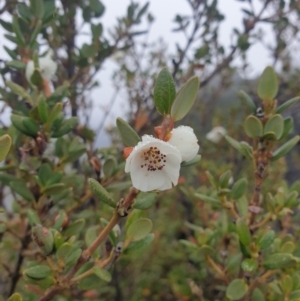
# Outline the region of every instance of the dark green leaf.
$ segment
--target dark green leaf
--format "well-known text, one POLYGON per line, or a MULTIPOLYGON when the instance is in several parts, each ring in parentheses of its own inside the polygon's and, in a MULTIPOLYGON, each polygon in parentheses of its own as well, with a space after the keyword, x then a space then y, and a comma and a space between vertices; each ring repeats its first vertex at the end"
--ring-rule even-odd
POLYGON ((102 201, 111 207, 115 208, 116 206, 116 205, 113 199, 110 195, 100 183, 95 180, 90 178, 89 180, 88 178, 88 183, 92 191, 99 200, 102 201))
POLYGON ((171 118, 176 121, 180 120, 185 117, 192 107, 196 99, 196 97, 198 93, 200 82, 199 78, 196 75, 188 80, 178 93, 172 105, 171 110, 171 118))
POLYGON ((248 286, 243 279, 236 279, 232 280, 226 290, 226 296, 231 300, 239 300, 247 293, 248 287, 248 286))
POLYGON ((127 122, 120 118, 117 118, 116 122, 119 133, 123 142, 125 146, 134 146, 139 142, 141 141, 140 137, 138 135, 134 130, 127 122))
POLYGON ((275 161, 284 156, 299 142, 300 136, 295 136, 276 150, 273 154, 271 161, 275 161))
POLYGON ((156 80, 154 90, 154 101, 157 110, 160 114, 165 115, 169 114, 174 100, 176 95, 175 84, 171 75, 166 67, 160 71, 160 72, 156 80))
POLYGON ((152 192, 153 193, 146 193, 140 192, 142 193, 139 193, 134 203, 133 208, 137 209, 144 210, 151 208, 154 204, 157 198, 157 194, 152 192))
POLYGON ((240 179, 234 183, 234 184, 231 191, 231 197, 235 200, 236 200, 242 197, 245 193, 247 189, 248 182, 246 178, 242 178, 240 179))
POLYGON ((236 222, 236 231, 239 237, 239 239, 243 245, 248 246, 251 242, 251 236, 249 228, 246 223, 242 218, 238 218, 236 222))
POLYGON ((246 120, 244 125, 245 131, 248 136, 252 138, 254 138, 262 136, 263 132, 263 126, 261 121, 256 117, 252 115, 250 116, 248 116, 246 120))
POLYGON ((35 279, 41 279, 45 278, 50 275, 51 275, 51 271, 52 272, 50 267, 45 265, 38 265, 27 269, 23 272, 27 277, 35 279))
POLYGON ((278 91, 278 81, 277 76, 273 68, 269 66, 264 69, 264 70, 259 80, 257 91, 259 97, 263 100, 269 101, 273 100, 276 96, 278 91))
POLYGON ((293 97, 295 98, 290 99, 282 104, 282 105, 277 108, 275 112, 276 114, 280 114, 300 100, 300 99, 299 95, 298 97, 293 97))
POLYGON ((31 11, 36 18, 41 19, 43 18, 45 12, 44 1, 45 0, 30 0, 30 7, 31 11))
POLYGON ((251 98, 245 91, 241 90, 240 90, 238 94, 243 102, 248 106, 252 113, 252 114, 256 114, 256 107, 252 99, 251 98))

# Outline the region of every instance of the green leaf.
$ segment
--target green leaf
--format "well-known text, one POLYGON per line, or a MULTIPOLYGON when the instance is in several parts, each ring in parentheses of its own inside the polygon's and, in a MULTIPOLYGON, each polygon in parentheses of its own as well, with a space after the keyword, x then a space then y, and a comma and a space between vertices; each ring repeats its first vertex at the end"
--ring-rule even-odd
POLYGON ((0 20, 0 24, 5 30, 9 32, 13 32, 13 30, 11 22, 7 22, 1 19, 0 20))
POLYGON ((55 219, 55 223, 52 227, 57 230, 60 230, 63 225, 66 221, 66 223, 68 222, 68 218, 65 212, 64 211, 60 211, 56 217, 55 219))
MULTIPOLYGON (((281 285, 284 292, 291 292, 293 288, 293 286, 292 277, 289 275, 283 275, 281 279, 281 285)), ((289 300, 291 300, 290 298, 289 300)))
POLYGON ((240 142, 238 142, 238 141, 234 139, 229 136, 226 135, 225 138, 230 145, 237 150, 242 153, 244 152, 240 144, 240 142))
POLYGON ((171 118, 175 121, 181 120, 181 119, 185 117, 192 107, 196 99, 197 94, 199 89, 200 81, 198 77, 194 76, 188 80, 178 93, 172 105, 171 110, 171 118))
POLYGON ((219 183, 220 188, 225 188, 227 187, 231 176, 232 176, 232 172, 229 170, 228 170, 225 172, 220 176, 219 183))
POLYGON ((22 301, 22 296, 18 293, 14 293, 14 294, 10 296, 7 300, 8 301, 22 301))
POLYGON ((300 136, 295 136, 276 150, 273 154, 271 161, 275 161, 284 156, 299 142, 300 136))
POLYGON ((240 279, 233 279, 227 288, 226 291, 226 296, 231 300, 239 300, 247 293, 248 287, 244 280, 240 279))
POLYGON ((55 183, 57 184, 50 185, 41 190, 41 192, 42 194, 51 195, 57 194, 63 191, 66 187, 64 183, 55 183))
POLYGON ((27 211, 27 215, 28 219, 30 225, 32 226, 36 224, 41 224, 40 218, 39 217, 37 213, 37 212, 32 209, 28 209, 27 211))
POLYGON ((55 105, 52 109, 49 114, 48 121, 48 123, 52 123, 59 115, 62 111, 63 106, 62 103, 58 102, 60 103, 56 103, 55 105))
POLYGON ((135 241, 141 240, 142 239, 148 235, 152 229, 153 225, 151 220, 146 218, 143 218, 136 220, 131 224, 126 232, 126 235, 128 239, 135 241))
POLYGON ((43 82, 43 78, 39 69, 37 68, 35 68, 30 78, 30 83, 35 86, 36 86, 41 90, 42 90, 44 85, 43 82))
POLYGON ((251 242, 251 236, 250 231, 247 225, 243 219, 242 218, 238 218, 236 222, 236 231, 239 237, 239 239, 243 245, 248 246, 251 242))
POLYGON ((95 275, 98 276, 98 277, 106 282, 110 282, 112 279, 112 277, 110 273, 106 270, 98 266, 95 266, 93 270, 95 275))
POLYGON ((252 295, 252 299, 250 300, 255 301, 265 301, 265 298, 263 293, 259 288, 255 288, 253 291, 252 295))
POLYGON ((51 275, 51 271, 52 272, 50 267, 45 265, 38 265, 24 270, 23 274, 30 278, 37 279, 41 279, 45 278, 50 275, 51 275))
POLYGON ((292 263, 294 264, 297 262, 296 261, 293 255, 289 253, 277 253, 270 255, 264 260, 263 261, 263 266, 267 269, 271 270, 276 269, 280 269, 289 267, 292 263))
POLYGON ((99 18, 104 12, 105 11, 105 7, 104 6, 101 2, 102 1, 96 0, 89 0, 90 7, 94 13, 95 15, 95 17, 99 18))
POLYGON ((276 234, 273 230, 269 230, 257 243, 257 247, 258 246, 260 250, 263 250, 269 247, 273 242, 276 236, 276 234))
POLYGON ((134 210, 135 209, 144 210, 148 209, 152 207, 156 201, 157 197, 157 193, 151 192, 143 192, 139 193, 133 205, 134 210))
POLYGON ((284 123, 283 119, 281 115, 277 114, 278 115, 273 115, 267 122, 265 125, 264 130, 264 134, 269 133, 267 132, 272 132, 274 133, 277 140, 282 136, 284 129, 284 123))
POLYGON ((6 65, 7 66, 20 70, 24 70, 26 68, 26 64, 20 61, 17 60, 14 60, 7 62, 6 65))
POLYGON ((259 80, 257 89, 257 93, 259 97, 263 100, 269 101, 274 99, 276 97, 278 90, 278 81, 277 76, 273 68, 269 66, 264 69, 264 70, 259 80))
POLYGON ((47 181, 51 178, 52 173, 52 169, 49 163, 45 163, 41 165, 38 172, 38 176, 40 180, 44 187, 45 186, 46 186, 47 181))
POLYGON ((220 205, 221 203, 219 199, 212 197, 199 193, 194 193, 196 194, 194 195, 202 201, 215 205, 220 205))
POLYGON ((280 248, 280 252, 283 253, 293 253, 295 251, 296 247, 294 243, 295 242, 289 241, 285 242, 280 248))
POLYGON ((44 123, 46 123, 48 119, 49 113, 49 107, 44 97, 40 97, 39 101, 38 102, 38 109, 40 120, 44 123))
POLYGON ((45 12, 44 1, 45 0, 30 0, 30 7, 31 11, 36 18, 41 19, 43 18, 45 12))
MULTIPOLYGON (((29 46, 29 48, 33 48, 33 47, 36 42, 37 37, 40 32, 42 28, 43 23, 42 22, 41 20, 37 20, 39 21, 37 22, 33 31, 30 37, 29 46)), ((45 0, 41 0, 43 1, 45 0)))
POLYGON ((137 143, 141 141, 140 137, 138 135, 135 131, 127 122, 120 118, 117 118, 116 122, 119 133, 123 142, 125 146, 130 147, 128 146, 133 146, 137 145, 137 143))
POLYGON ((105 177, 109 178, 111 175, 112 177, 112 175, 117 164, 116 165, 116 160, 112 157, 108 158, 104 163, 103 166, 103 170, 105 177))
POLYGON ((56 256, 58 260, 62 260, 64 262, 67 260, 72 251, 72 245, 68 242, 64 243, 63 243, 57 251, 56 254, 56 256))
POLYGON ((282 134, 280 138, 280 140, 282 140, 286 138, 289 134, 292 129, 293 129, 294 123, 293 118, 289 117, 288 117, 284 119, 284 129, 282 134))
POLYGON ((240 179, 234 183, 234 184, 231 191, 231 197, 235 200, 236 200, 242 197, 246 192, 248 184, 248 182, 246 178, 242 178, 240 179))
POLYGON ((153 233, 149 233, 147 236, 140 240, 131 242, 127 248, 124 250, 125 254, 127 254, 140 250, 145 247, 149 245, 153 240, 155 236, 153 233))
POLYGON ((218 184, 214 177, 213 176, 209 171, 205 171, 205 175, 206 174, 211 185, 216 189, 218 189, 218 184))
POLYGON ((89 45, 87 44, 83 44, 82 49, 81 47, 81 52, 83 56, 83 57, 88 58, 93 57, 97 54, 98 50, 98 47, 94 44, 89 45))
POLYGON ((88 183, 92 191, 99 200, 102 201, 111 207, 115 209, 116 205, 112 197, 111 196, 100 183, 95 180, 91 178, 89 178, 88 181, 88 183))
POLYGON ((246 133, 249 137, 254 138, 262 136, 263 132, 263 126, 261 121, 256 117, 252 115, 251 115, 249 116, 248 116, 244 124, 244 128, 246 133))
POLYGON ((31 12, 28 6, 24 3, 18 3, 17 5, 17 9, 19 14, 22 18, 28 22, 30 22, 32 20, 32 16, 33 17, 31 12))
POLYGON ((166 67, 160 71, 160 72, 156 80, 154 90, 154 101, 157 111, 164 116, 170 113, 171 107, 176 95, 175 83, 174 83, 172 75, 171 75, 166 67))
POLYGON ((18 180, 11 182, 10 182, 9 186, 10 184, 11 189, 21 196, 24 200, 31 202, 35 201, 35 200, 34 196, 30 190, 26 185, 26 182, 18 179, 18 180))
POLYGON ((247 272, 252 272, 257 270, 258 266, 258 264, 256 260, 252 258, 246 258, 248 259, 244 259, 241 264, 242 269, 247 272))
POLYGON ((0 161, 3 161, 7 155, 10 149, 12 141, 10 136, 6 134, 0 137, 0 161))
POLYGON ((13 15, 13 20, 12 25, 14 32, 16 36, 16 38, 17 44, 23 47, 25 47, 25 41, 20 28, 18 18, 14 16, 13 15))
POLYGON ((64 231, 64 235, 68 237, 74 236, 72 235, 79 236, 81 233, 81 231, 84 227, 85 223, 85 219, 79 219, 77 220, 68 226, 66 230, 64 231))
POLYGON ((11 81, 6 81, 6 86, 8 86, 12 92, 21 97, 28 100, 31 104, 32 102, 31 96, 27 93, 25 89, 19 85, 11 81))
POLYGON ((34 120, 29 117, 23 117, 23 121, 22 121, 25 128, 28 132, 31 137, 36 137, 40 128, 40 127, 34 120))
POLYGON ((289 296, 289 301, 299 301, 300 297, 300 289, 299 289, 297 290, 296 290, 292 292, 291 293, 289 296))
POLYGON ((179 242, 186 247, 191 251, 199 251, 199 247, 198 245, 187 240, 181 239, 180 238, 179 242))
POLYGON ((82 249, 77 249, 73 251, 72 251, 70 255, 67 258, 65 262, 66 266, 72 266, 76 264, 82 253, 82 249))
MULTIPOLYGON (((12 59, 17 61, 18 60, 18 56, 16 52, 13 50, 12 50, 5 46, 3 46, 3 47, 8 54, 12 59)), ((1 21, 0 19, 0 23, 1 25, 1 21)), ((25 65, 24 67, 24 69, 26 65, 24 64, 25 65)))
POLYGON ((241 90, 240 90, 238 94, 243 102, 248 106, 252 113, 252 114, 256 114, 256 107, 252 99, 245 91, 241 90))
POLYGON ((300 100, 300 99, 299 95, 298 97, 293 97, 295 98, 290 99, 282 104, 282 105, 277 108, 275 112, 276 114, 280 114, 300 100))
POLYGON ((68 119, 63 121, 60 127, 57 131, 53 131, 51 136, 57 138, 62 136, 68 133, 74 129, 77 126, 78 122, 78 118, 76 117, 72 117, 68 119))
POLYGON ((100 39, 98 38, 102 35, 103 29, 103 27, 101 23, 97 24, 91 24, 91 31, 94 39, 100 39))
POLYGON ((199 163, 201 159, 201 155, 196 155, 193 159, 187 162, 185 162, 185 161, 181 163, 181 167, 186 167, 194 165, 198 163, 198 161, 199 163))

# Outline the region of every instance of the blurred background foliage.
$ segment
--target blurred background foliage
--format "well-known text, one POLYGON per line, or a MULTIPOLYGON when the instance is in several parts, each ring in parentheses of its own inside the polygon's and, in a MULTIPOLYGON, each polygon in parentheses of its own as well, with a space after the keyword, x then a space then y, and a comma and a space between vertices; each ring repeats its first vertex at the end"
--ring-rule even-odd
MULTIPOLYGON (((111 210, 92 195, 87 183, 88 177, 96 179, 118 200, 130 186, 129 178, 124 172, 123 146, 115 126, 107 129, 112 141, 111 147, 103 148, 94 139, 105 125, 102 120, 98 129, 89 127, 89 117, 96 104, 108 96, 99 95, 93 100, 89 93, 98 88, 97 75, 108 58, 114 59, 117 66, 112 78, 116 91, 123 90, 128 108, 126 119, 140 135, 153 132, 153 127, 161 122, 162 117, 156 112, 153 101, 153 88, 156 77, 162 67, 167 66, 171 72, 178 88, 192 75, 198 75, 202 79, 195 107, 181 123, 193 127, 199 140, 202 159, 199 164, 182 170, 180 183, 176 189, 159 194, 154 206, 146 211, 133 210, 129 218, 147 217, 153 221, 155 238, 151 245, 136 251, 126 251, 110 269, 111 281, 106 282, 98 278, 89 280, 53 300, 129 300, 133 301, 178 300, 226 300, 224 283, 206 263, 206 258, 198 249, 182 244, 181 239, 196 244, 210 237, 217 261, 225 266, 230 277, 238 274, 239 256, 237 242, 232 244, 232 222, 225 212, 194 197, 195 191, 208 195, 214 195, 206 170, 217 178, 230 169, 232 178, 229 187, 239 178, 246 177, 249 182, 249 192, 254 183, 253 166, 223 139, 216 144, 204 137, 215 126, 223 126, 231 137, 248 142, 241 125, 250 112, 239 100, 237 92, 243 88, 259 104, 256 94, 257 79, 249 77, 248 50, 257 43, 264 43, 264 32, 266 23, 271 29, 275 44, 272 48, 266 44, 279 78, 278 104, 299 94, 299 70, 294 66, 295 50, 299 51, 300 2, 296 0, 238 0, 243 3, 243 31, 232 28, 230 49, 220 43, 219 31, 225 16, 218 9, 218 0, 186 0, 190 7, 190 15, 174 15, 174 32, 185 36, 185 44, 176 45, 176 53, 167 52, 168 37, 149 43, 148 36, 155 18, 151 13, 151 3, 131 2, 124 16, 115 20, 115 25, 107 31, 101 19, 105 12, 105 0, 43 0, 22 1, 2 0, 0 5, 0 24, 5 31, 1 48, 10 56, 11 60, 0 60, 2 117, 12 114, 41 122, 23 92, 4 84, 10 81, 22 87, 34 97, 39 89, 30 87, 25 75, 26 64, 38 55, 43 57, 51 48, 54 61, 59 65, 52 86, 54 92, 47 100, 49 112, 58 107, 57 123, 74 118, 79 119, 59 136, 53 123, 40 126, 39 131, 27 134, 15 126, 17 122, 12 119, 13 125, 2 122, 1 134, 9 134, 13 141, 12 149, 1 168, 1 212, 0 245, 0 300, 6 300, 13 292, 20 292, 25 300, 37 300, 37 295, 48 287, 49 283, 40 284, 40 291, 21 273, 35 261, 40 262, 44 259, 30 238, 31 226, 40 221, 45 227, 53 227, 58 216, 64 215, 70 224, 84 220, 84 224, 75 230, 79 245, 86 243, 86 231, 97 231, 101 228, 100 217, 109 221, 111 210), (80 28, 88 25, 90 42, 80 43, 80 28), (235 64, 237 57, 243 64, 235 64), (8 40, 12 46, 6 46, 8 40), (46 170, 44 177, 41 170, 46 170)), ((265 183, 262 193, 277 193, 278 188, 293 184, 294 189, 300 193, 299 172, 299 144, 286 159, 280 159, 265 183)), ((273 292, 251 300, 285 300, 285 288, 280 279, 270 283, 273 292)), ((294 118, 293 134, 299 133, 299 103, 283 113, 294 118)), ((124 229, 126 221, 122 221, 118 241, 124 241, 124 229)), ((280 219, 275 226, 285 234, 289 233, 280 219)), ((296 225, 293 229, 296 239, 300 228, 296 225)), ((300 250, 297 241, 296 252, 300 250)), ((111 98, 111 108, 115 100, 111 98)))

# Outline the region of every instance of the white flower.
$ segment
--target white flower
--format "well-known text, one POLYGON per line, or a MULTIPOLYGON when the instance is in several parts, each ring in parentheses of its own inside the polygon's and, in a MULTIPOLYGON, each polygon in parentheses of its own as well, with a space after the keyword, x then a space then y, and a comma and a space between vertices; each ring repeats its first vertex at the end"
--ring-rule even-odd
POLYGON ((172 184, 177 185, 179 176, 180 164, 182 160, 180 153, 176 148, 169 143, 155 138, 148 135, 144 135, 141 142, 138 143, 130 154, 126 161, 125 172, 130 172, 131 175, 132 185, 137 189, 145 192, 155 190, 166 190, 172 188, 172 184))
POLYGON ((115 52, 109 57, 113 60, 117 62, 118 62, 122 61, 125 57, 126 53, 124 51, 120 50, 119 50, 115 52))
POLYGON ((215 143, 221 142, 220 141, 227 133, 226 129, 220 126, 216 126, 218 127, 214 127, 210 132, 206 134, 206 138, 212 142, 215 143))
MULTIPOLYGON (((51 59, 50 53, 48 53, 45 57, 39 58, 39 69, 43 78, 49 81, 53 80, 55 78, 55 74, 57 69, 57 63, 51 59)), ((34 67, 34 63, 32 60, 27 63, 25 74, 28 82, 32 82, 30 80, 35 68, 34 67)))
POLYGON ((171 138, 167 141, 171 144, 176 147, 179 151, 182 157, 182 161, 186 161, 187 162, 193 159, 197 154, 199 150, 198 140, 192 128, 188 126, 179 126, 171 131, 171 138))

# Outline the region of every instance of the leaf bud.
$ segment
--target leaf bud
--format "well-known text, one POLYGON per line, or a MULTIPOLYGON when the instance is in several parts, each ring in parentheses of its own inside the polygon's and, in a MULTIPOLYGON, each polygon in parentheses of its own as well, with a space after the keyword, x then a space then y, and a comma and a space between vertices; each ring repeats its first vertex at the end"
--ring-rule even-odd
POLYGON ((53 251, 54 243, 53 235, 52 235, 51 231, 41 225, 37 225, 32 228, 32 238, 35 242, 38 245, 45 255, 48 255, 53 251))

